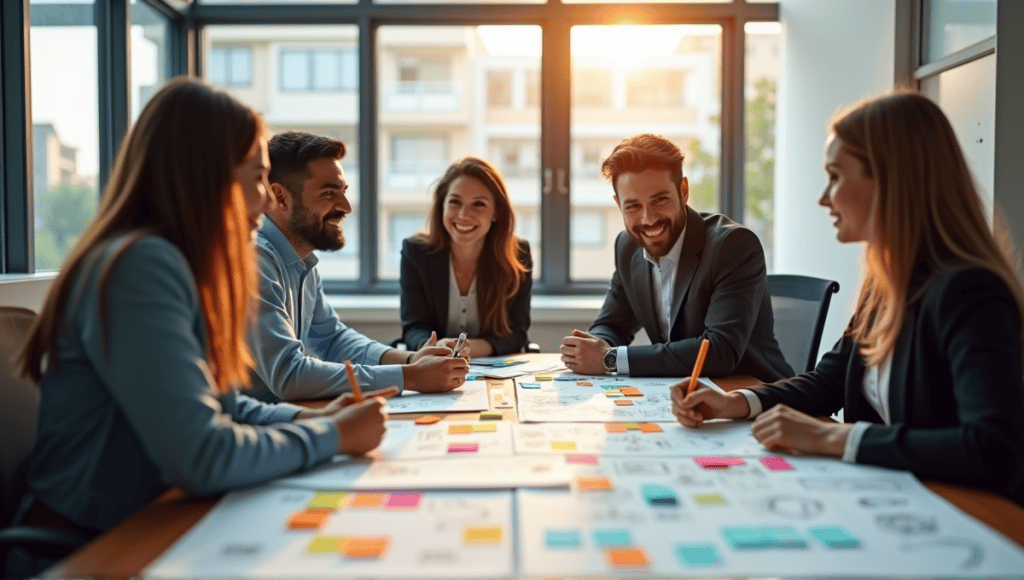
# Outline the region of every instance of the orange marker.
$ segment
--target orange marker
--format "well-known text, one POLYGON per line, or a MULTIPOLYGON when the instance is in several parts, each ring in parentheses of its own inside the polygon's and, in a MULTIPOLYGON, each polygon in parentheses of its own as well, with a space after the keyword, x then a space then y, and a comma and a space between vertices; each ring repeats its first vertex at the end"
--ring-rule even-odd
POLYGON ((363 402, 363 397, 361 388, 354 372, 352 364, 350 360, 346 360, 344 363, 348 377, 352 392, 357 402, 363 402))
POLYGON ((696 388, 698 381, 710 344, 709 339, 703 339, 701 344, 696 362, 692 372, 691 381, 688 386, 687 395, 693 392, 696 388))

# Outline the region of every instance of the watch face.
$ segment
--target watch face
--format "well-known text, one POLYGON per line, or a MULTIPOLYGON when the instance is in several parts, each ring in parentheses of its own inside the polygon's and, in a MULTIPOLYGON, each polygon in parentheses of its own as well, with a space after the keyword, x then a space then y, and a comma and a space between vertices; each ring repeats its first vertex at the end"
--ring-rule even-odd
POLYGON ((616 365, 617 353, 615 349, 610 349, 604 357, 603 363, 606 370, 614 370, 616 365))

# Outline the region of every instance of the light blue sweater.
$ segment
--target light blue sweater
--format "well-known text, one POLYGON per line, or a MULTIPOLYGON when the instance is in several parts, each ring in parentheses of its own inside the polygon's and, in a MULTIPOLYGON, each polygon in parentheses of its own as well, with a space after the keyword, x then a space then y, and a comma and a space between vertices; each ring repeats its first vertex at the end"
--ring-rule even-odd
POLYGON ((97 297, 99 277, 123 237, 95 251, 75 282, 58 342, 59 366, 49 365, 41 385, 41 406, 36 444, 31 458, 29 485, 38 500, 80 526, 105 530, 139 509, 171 484, 194 494, 209 494, 256 483, 313 466, 335 455, 340 438, 331 420, 324 418, 290 422, 300 409, 291 405, 266 405, 234 391, 220 395, 207 365, 204 319, 195 281, 183 254, 165 238, 144 237, 123 253, 112 268, 106 288, 108 320, 100 320, 97 297), (109 336, 109 353, 104 353, 103 331, 109 336))

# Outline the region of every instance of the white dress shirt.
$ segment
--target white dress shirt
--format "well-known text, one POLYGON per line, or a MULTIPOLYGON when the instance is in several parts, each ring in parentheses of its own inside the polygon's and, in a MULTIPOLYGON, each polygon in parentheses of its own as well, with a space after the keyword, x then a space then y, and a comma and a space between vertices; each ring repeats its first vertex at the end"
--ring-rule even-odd
POLYGON ((470 338, 480 336, 480 323, 477 302, 477 279, 476 275, 471 282, 467 295, 461 295, 455 273, 453 264, 449 260, 449 290, 447 328, 447 336, 455 337, 464 331, 470 338))

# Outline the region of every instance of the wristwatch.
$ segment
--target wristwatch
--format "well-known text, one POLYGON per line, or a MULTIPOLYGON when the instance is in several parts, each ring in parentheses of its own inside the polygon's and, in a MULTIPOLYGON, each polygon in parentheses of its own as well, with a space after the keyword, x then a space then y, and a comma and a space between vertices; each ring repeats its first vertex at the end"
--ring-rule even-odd
POLYGON ((616 371, 617 367, 617 347, 611 347, 606 352, 603 358, 603 365, 606 372, 610 373, 616 371))

